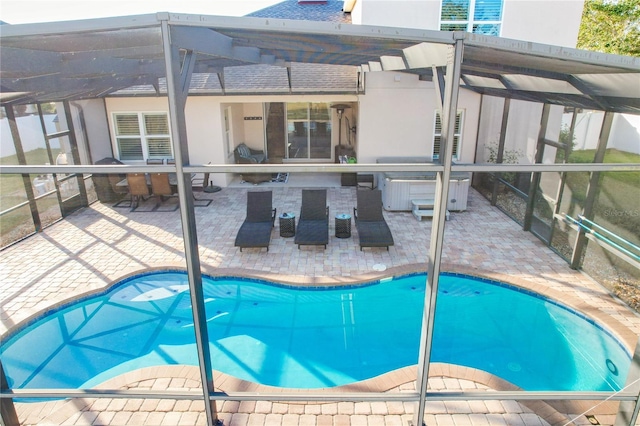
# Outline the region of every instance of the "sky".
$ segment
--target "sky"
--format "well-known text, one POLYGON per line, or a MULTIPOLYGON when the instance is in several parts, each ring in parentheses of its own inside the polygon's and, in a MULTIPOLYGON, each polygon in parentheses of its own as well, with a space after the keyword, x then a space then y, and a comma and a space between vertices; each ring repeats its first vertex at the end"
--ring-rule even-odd
POLYGON ((282 1, 283 0, 0 0, 0 20, 6 23, 12 24, 33 23, 85 19, 166 12, 209 15, 242 16, 252 12, 282 1))

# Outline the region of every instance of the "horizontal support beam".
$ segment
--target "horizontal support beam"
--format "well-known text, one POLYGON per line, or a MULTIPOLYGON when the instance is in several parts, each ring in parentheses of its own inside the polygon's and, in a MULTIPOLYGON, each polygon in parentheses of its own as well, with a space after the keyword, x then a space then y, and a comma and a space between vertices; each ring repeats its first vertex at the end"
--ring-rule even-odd
MULTIPOLYGON (((600 401, 608 400, 625 401, 635 401, 638 397, 636 393, 630 391, 614 392, 530 391, 489 391, 451 392, 427 392, 426 399, 430 401, 511 400, 577 400, 600 401)), ((328 401, 395 401, 414 402, 419 399, 419 392, 359 392, 343 393, 339 391, 329 393, 309 391, 291 392, 215 392, 211 394, 211 400, 254 401, 328 401)), ((11 391, 4 391, 0 393, 0 398, 116 398, 185 399, 190 400, 202 399, 202 392, 198 390, 190 391, 133 390, 135 389, 119 390, 96 389, 92 390, 48 389, 19 389, 11 391)))
MULTIPOLYGON (((210 165, 193 165, 184 167, 184 173, 242 173, 253 172, 257 173, 298 172, 321 172, 332 173, 397 171, 408 172, 440 172, 444 170, 442 165, 431 163, 376 163, 340 164, 328 163, 314 164, 310 163, 300 164, 290 164, 232 164, 210 165)), ((481 164, 456 164, 451 167, 453 172, 557 172, 632 171, 640 172, 640 164, 623 163, 527 164, 502 164, 485 163, 481 164)), ((176 171, 175 167, 168 165, 78 165, 55 166, 37 165, 7 165, 0 168, 0 174, 52 174, 75 173, 83 174, 98 173, 154 173, 161 172, 170 173, 176 171)))

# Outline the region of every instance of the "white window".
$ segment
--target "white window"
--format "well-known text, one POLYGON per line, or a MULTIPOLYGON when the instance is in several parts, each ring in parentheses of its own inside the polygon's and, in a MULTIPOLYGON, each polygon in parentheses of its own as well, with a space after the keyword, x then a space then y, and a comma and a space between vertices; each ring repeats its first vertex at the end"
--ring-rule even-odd
MULTIPOLYGON (((460 145, 462 134, 463 115, 463 111, 459 110, 456 115, 454 130, 453 149, 453 160, 459 159, 460 145)), ((442 135, 442 125, 440 112, 436 110, 435 115, 434 144, 433 155, 433 160, 439 159, 439 155, 442 135)))
POLYGON ((441 19, 440 31, 464 31, 489 35, 500 36, 503 4, 503 0, 442 0, 441 19))
POLYGON ((167 113, 156 113, 114 113, 114 123, 117 147, 119 159, 124 161, 154 159, 173 158, 173 154, 167 113))

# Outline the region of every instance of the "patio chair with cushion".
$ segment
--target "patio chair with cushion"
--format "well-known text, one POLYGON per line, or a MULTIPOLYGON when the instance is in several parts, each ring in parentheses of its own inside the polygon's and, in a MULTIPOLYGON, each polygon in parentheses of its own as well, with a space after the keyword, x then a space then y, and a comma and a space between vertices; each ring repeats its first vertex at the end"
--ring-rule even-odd
POLYGON ((298 223, 294 241, 298 248, 302 245, 323 245, 325 249, 329 238, 329 208, 327 205, 327 193, 326 189, 315 189, 313 190, 302 190, 302 201, 300 217, 298 223))
MULTIPOLYGON (((246 144, 242 143, 234 149, 234 156, 236 164, 260 164, 265 162, 266 158, 263 151, 249 148, 246 144)), ((256 185, 263 182, 270 182, 272 178, 271 173, 242 173, 242 180, 256 185)))
POLYGON ((264 163, 266 158, 263 150, 257 150, 249 148, 245 143, 242 143, 236 147, 234 151, 235 162, 238 164, 247 163, 264 163))
POLYGON ((127 176, 127 183, 129 191, 131 198, 131 211, 134 211, 138 206, 141 198, 144 200, 150 196, 149 189, 147 184, 146 177, 144 173, 128 173, 127 176))
MULTIPOLYGON (((169 177, 168 173, 151 173, 150 175, 151 189, 151 195, 158 198, 156 206, 156 210, 160 206, 161 202, 164 202, 166 197, 173 197, 176 192, 175 188, 170 184, 169 177)), ((175 205, 175 209, 179 208, 179 205, 175 205)))
POLYGON ((275 223, 276 209, 272 207, 272 191, 266 191, 258 192, 248 191, 247 196, 246 217, 237 234, 235 242, 235 247, 240 247, 241 252, 243 248, 260 248, 265 247, 268 252, 271 236, 271 232, 275 223))
POLYGON ((389 227, 383 216, 382 208, 383 204, 380 190, 375 189, 370 191, 357 190, 357 206, 354 210, 354 214, 355 222, 359 238, 360 250, 364 247, 386 247, 388 251, 390 246, 394 245, 393 237, 389 227))

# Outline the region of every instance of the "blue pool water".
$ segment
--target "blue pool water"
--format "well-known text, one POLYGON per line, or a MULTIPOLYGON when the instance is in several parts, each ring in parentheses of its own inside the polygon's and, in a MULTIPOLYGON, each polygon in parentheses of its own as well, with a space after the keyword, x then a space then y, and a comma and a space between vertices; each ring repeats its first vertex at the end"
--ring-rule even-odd
MULTIPOLYGON (((294 288, 235 278, 203 278, 213 368, 246 380, 282 387, 315 388, 347 384, 417 363, 422 309, 424 301, 425 275, 415 274, 361 286, 308 289, 294 288)), ((609 333, 577 313, 551 301, 503 284, 466 276, 443 274, 440 281, 433 346, 432 361, 452 363, 488 371, 528 390, 619 390, 624 384, 630 364, 630 355, 609 333)), ((197 359, 187 277, 181 272, 162 272, 138 276, 121 283, 106 293, 76 302, 33 323, 4 342, 0 349, 0 355, 11 386, 17 388, 87 388, 123 373, 147 366, 170 364, 197 365, 197 359)))

